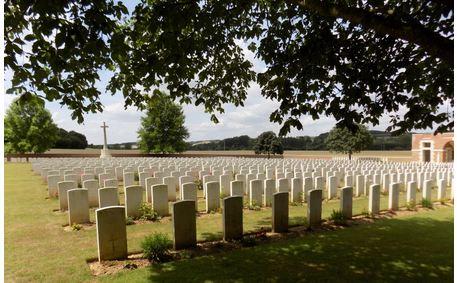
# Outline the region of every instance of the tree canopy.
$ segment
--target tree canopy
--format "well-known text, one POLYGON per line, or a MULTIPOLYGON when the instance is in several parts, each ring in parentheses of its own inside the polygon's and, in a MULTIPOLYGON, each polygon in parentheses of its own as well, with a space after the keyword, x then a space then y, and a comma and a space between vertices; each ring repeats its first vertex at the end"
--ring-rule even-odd
POLYGON ((325 141, 327 147, 329 151, 334 152, 338 152, 348 154, 349 159, 351 159, 353 153, 356 153, 368 148, 373 142, 373 138, 371 134, 365 126, 361 125, 357 125, 357 130, 354 132, 347 128, 335 126, 329 133, 325 141))
POLYGON ((42 153, 51 148, 57 139, 58 128, 53 122, 52 117, 49 111, 45 109, 43 100, 36 98, 34 98, 22 103, 17 100, 13 101, 9 108, 7 109, 4 120, 4 137, 5 153, 27 153, 31 152, 36 153, 42 153))
POLYGON ((85 149, 88 145, 87 139, 86 139, 85 135, 82 134, 74 131, 69 131, 68 133, 65 129, 59 128, 58 131, 58 138, 54 146, 55 148, 70 149, 85 149))
POLYGON ((57 100, 73 109, 73 117, 82 123, 84 112, 101 111, 100 92, 95 86, 99 70, 110 70, 113 74, 107 88, 112 93, 123 92, 125 104, 146 107, 146 93, 165 86, 171 98, 184 103, 202 104, 207 112, 212 113, 212 120, 217 121, 217 112, 224 112, 223 103, 244 104, 250 82, 259 83, 263 97, 280 101, 280 107, 271 114, 270 120, 283 125, 279 135, 287 134, 292 126, 302 130, 301 115, 309 115, 314 119, 324 116, 333 116, 339 124, 354 131, 358 123, 377 125, 382 114, 390 117, 389 130, 400 133, 414 129, 437 128, 438 132, 454 130, 452 107, 453 103, 453 0, 372 1, 339 0, 271 1, 141 1, 130 15, 123 3, 111 0, 79 1, 45 1, 7 0, 5 4, 5 66, 13 71, 12 88, 8 91, 18 93, 24 100, 33 95, 41 95, 50 101, 57 100), (266 66, 258 71, 247 57, 245 46, 266 66), (32 45, 31 51, 25 51, 23 45, 32 45))
POLYGON ((255 154, 267 154, 269 159, 271 154, 275 155, 276 154, 283 154, 284 150, 280 139, 278 138, 274 132, 269 131, 263 133, 259 135, 256 141, 256 143, 254 147, 255 154))
POLYGON ((176 104, 164 93, 156 91, 153 96, 149 101, 147 111, 145 116, 141 118, 141 127, 138 131, 139 141, 139 147, 143 152, 166 153, 182 152, 187 149, 185 139, 189 137, 189 134, 184 125, 185 117, 181 106, 176 104))

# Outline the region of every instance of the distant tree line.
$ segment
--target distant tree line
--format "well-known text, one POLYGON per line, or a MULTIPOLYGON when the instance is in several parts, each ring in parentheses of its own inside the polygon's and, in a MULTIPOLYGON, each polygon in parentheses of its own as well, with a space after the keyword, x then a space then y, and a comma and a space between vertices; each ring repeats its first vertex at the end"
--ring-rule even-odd
MULTIPOLYGON (((205 142, 187 142, 188 150, 204 151, 217 150, 253 150, 256 143, 257 138, 252 138, 246 135, 239 136, 220 140, 216 140, 205 142)), ((410 133, 397 136, 391 136, 390 133, 381 131, 375 131, 369 131, 373 137, 373 143, 365 150, 411 150, 411 144, 412 134, 410 133)), ((284 150, 328 150, 325 141, 329 133, 327 132, 314 137, 309 136, 289 137, 278 138, 280 139, 284 150)))
MULTIPOLYGON (((138 144, 135 142, 130 142, 126 143, 122 143, 108 144, 108 148, 111 149, 124 149, 129 150, 133 148, 133 144, 134 145, 138 144)), ((90 144, 86 147, 91 148, 98 149, 102 149, 103 147, 103 145, 98 145, 90 144)))

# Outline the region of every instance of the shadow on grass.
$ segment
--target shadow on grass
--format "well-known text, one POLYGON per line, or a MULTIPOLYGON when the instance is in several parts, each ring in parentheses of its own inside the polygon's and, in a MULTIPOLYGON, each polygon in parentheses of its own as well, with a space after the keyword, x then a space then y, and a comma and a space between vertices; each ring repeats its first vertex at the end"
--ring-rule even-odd
POLYGON ((222 232, 211 233, 209 232, 205 232, 201 234, 202 239, 205 241, 213 241, 220 240, 224 237, 223 236, 222 232))
POLYGON ((295 216, 293 217, 289 217, 289 226, 296 226, 300 225, 305 226, 307 223, 306 217, 300 216, 295 216))
POLYGON ((244 282, 295 282, 300 281, 323 282, 377 282, 381 281, 400 282, 453 282, 453 221, 441 221, 429 218, 415 218, 382 220, 374 224, 357 226, 337 231, 309 234, 305 237, 258 246, 215 255, 151 266, 149 280, 156 282, 201 282, 205 281, 244 282))

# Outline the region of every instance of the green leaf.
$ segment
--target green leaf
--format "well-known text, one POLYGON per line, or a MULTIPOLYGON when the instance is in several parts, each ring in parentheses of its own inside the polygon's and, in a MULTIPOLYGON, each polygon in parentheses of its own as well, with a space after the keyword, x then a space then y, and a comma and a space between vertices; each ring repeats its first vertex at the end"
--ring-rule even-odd
POLYGON ((28 41, 32 41, 36 39, 35 35, 33 34, 29 34, 25 36, 24 39, 28 41))

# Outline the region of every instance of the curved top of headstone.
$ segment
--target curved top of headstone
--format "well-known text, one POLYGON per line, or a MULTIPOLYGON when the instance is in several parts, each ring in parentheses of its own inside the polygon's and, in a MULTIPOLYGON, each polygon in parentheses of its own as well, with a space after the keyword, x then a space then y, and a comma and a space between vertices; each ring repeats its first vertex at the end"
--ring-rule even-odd
POLYGON ((104 188, 100 188, 99 190, 112 189, 118 190, 118 188, 114 187, 102 187, 104 188))
POLYGON ((184 183, 182 184, 183 188, 185 185, 186 187, 191 186, 195 186, 196 188, 196 184, 192 182, 186 182, 188 183, 184 183))
POLYGON ((100 208, 95 210, 95 213, 100 213, 98 212, 103 213, 105 211, 112 211, 117 209, 121 210, 125 210, 125 206, 108 206, 106 207, 100 208))
POLYGON ((172 204, 173 207, 177 206, 178 207, 184 206, 188 206, 192 205, 193 209, 195 206, 195 200, 179 200, 181 201, 177 201, 173 203, 172 204))
POLYGON ((125 190, 130 189, 142 189, 144 188, 138 185, 132 185, 130 186, 125 187, 125 190))
POLYGON ((241 200, 242 202, 243 198, 242 196, 234 195, 235 196, 230 196, 223 198, 223 201, 226 202, 237 201, 241 200))
POLYGON ((66 192, 69 193, 77 191, 77 192, 82 191, 89 191, 85 188, 74 188, 76 189, 71 189, 66 192))

